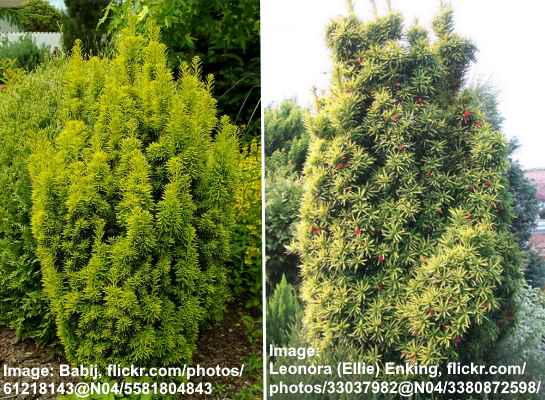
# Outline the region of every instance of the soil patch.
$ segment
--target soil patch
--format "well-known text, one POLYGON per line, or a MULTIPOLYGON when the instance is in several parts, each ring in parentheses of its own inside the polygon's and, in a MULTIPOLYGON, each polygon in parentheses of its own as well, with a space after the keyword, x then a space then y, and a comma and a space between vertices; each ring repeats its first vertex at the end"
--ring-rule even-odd
MULTIPOLYGON (((218 365, 225 367, 239 367, 244 363, 244 372, 241 377, 217 378, 211 380, 214 386, 214 394, 209 396, 199 395, 181 397, 185 399, 197 400, 250 399, 260 399, 261 395, 258 389, 262 377, 260 360, 262 352, 261 341, 257 335, 251 332, 259 332, 261 327, 256 325, 252 328, 242 317, 247 314, 238 307, 231 304, 227 310, 223 322, 202 332, 198 344, 198 348, 193 357, 192 366, 200 365, 206 367, 214 367, 218 365)), ((54 371, 50 379, 40 379, 39 382, 67 382, 76 380, 58 377, 59 365, 67 363, 58 350, 52 347, 39 347, 32 340, 17 341, 14 330, 0 329, 0 365, 7 365, 12 367, 43 368, 48 368, 54 371)), ((16 378, 12 377, 4 377, 4 371, 0 369, 0 400, 6 399, 45 400, 55 399, 57 395, 9 395, 3 393, 3 384, 7 382, 38 382, 29 377, 16 378)))

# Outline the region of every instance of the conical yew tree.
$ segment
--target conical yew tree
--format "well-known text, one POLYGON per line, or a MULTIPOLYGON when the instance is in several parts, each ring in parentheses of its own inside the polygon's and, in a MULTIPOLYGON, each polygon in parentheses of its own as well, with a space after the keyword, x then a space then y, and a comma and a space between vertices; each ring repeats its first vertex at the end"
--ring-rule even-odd
POLYGON ((328 44, 332 51, 335 70, 330 95, 319 100, 319 109, 310 125, 312 141, 304 172, 306 183, 295 246, 302 257, 302 294, 305 304, 305 323, 310 342, 319 347, 346 346, 365 359, 436 363, 462 355, 480 357, 510 323, 512 300, 520 279, 518 247, 509 232, 510 208, 506 190, 507 147, 503 136, 482 118, 476 99, 462 89, 464 75, 477 50, 472 43, 454 33, 452 11, 444 7, 433 23, 435 39, 431 41, 427 31, 417 25, 405 31, 401 16, 394 13, 364 23, 352 13, 332 22, 327 31, 328 44))
POLYGON ((225 262, 229 257, 234 197, 238 173, 238 147, 235 127, 226 119, 217 120, 215 101, 211 95, 212 77, 202 82, 198 61, 184 68, 179 79, 174 81, 165 59, 165 46, 158 41, 158 31, 152 29, 148 36, 136 35, 132 27, 120 37, 117 54, 112 61, 98 58, 83 59, 77 46, 74 50, 65 75, 64 129, 55 139, 37 145, 29 163, 33 189, 32 229, 37 243, 45 290, 55 317, 58 335, 70 360, 77 363, 156 365, 168 365, 189 359, 194 349, 199 326, 205 321, 218 320, 228 293, 225 262))

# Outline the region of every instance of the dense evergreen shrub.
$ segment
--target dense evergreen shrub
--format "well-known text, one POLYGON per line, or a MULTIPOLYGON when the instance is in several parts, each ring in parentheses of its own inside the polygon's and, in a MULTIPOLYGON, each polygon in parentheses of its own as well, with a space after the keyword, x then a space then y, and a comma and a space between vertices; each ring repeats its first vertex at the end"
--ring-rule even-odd
POLYGON ((239 158, 236 129, 225 117, 218 119, 211 92, 212 76, 202 82, 199 61, 184 67, 176 83, 166 63, 165 46, 158 41, 158 31, 153 30, 145 36, 135 35, 132 25, 120 36, 117 55, 111 61, 97 58, 83 59, 77 46, 73 51, 65 77, 64 87, 66 94, 62 132, 52 141, 45 141, 37 145, 30 162, 32 185, 32 230, 37 242, 45 290, 55 317, 58 334, 69 360, 80 363, 162 364, 167 365, 189 359, 195 347, 199 326, 206 322, 220 319, 228 294, 225 262, 229 259, 234 199, 237 183, 239 158))
POLYGON ((267 302, 267 342, 279 346, 288 344, 289 339, 291 335, 291 329, 300 322, 302 309, 295 290, 293 286, 289 284, 285 276, 282 277, 276 286, 272 295, 267 302))
POLYGON ((0 201, 2 205, 0 209, 0 325, 15 329, 19 338, 31 337, 41 343, 50 341, 55 335, 46 299, 41 290, 41 276, 39 262, 35 253, 35 244, 31 231, 31 193, 27 162, 34 142, 39 138, 53 138, 62 128, 59 115, 63 93, 62 78, 65 64, 61 61, 41 67, 34 73, 22 75, 14 84, 10 84, 5 91, 0 92, 0 172, 0 201))
POLYGON ((50 5, 48 1, 44 0, 26 0, 22 8, 17 10, 17 20, 22 29, 26 32, 59 32, 61 29, 62 13, 54 7, 50 5))
POLYGON ((26 0, 20 8, 0 8, 0 18, 7 19, 12 26, 24 32, 60 32, 62 16, 61 12, 50 4, 47 0, 26 0))
POLYGON ((431 42, 426 31, 418 26, 404 32, 401 17, 393 13, 364 24, 353 14, 335 21, 328 27, 328 43, 334 54, 335 77, 330 97, 319 100, 320 110, 311 123, 311 145, 305 167, 306 182, 297 234, 297 247, 302 257, 302 295, 305 305, 305 322, 310 342, 318 347, 341 346, 351 348, 366 360, 403 360, 422 363, 435 363, 460 356, 481 359, 513 319, 513 298, 521 279, 519 249, 510 231, 511 213, 509 198, 506 190, 507 144, 503 136, 484 120, 475 96, 461 89, 465 72, 476 53, 473 45, 453 32, 452 12, 445 8, 433 22, 436 42, 431 42))
POLYGON ((161 28, 161 40, 167 46, 170 64, 176 66, 180 61, 187 61, 196 55, 202 60, 205 73, 214 73, 215 81, 214 92, 218 99, 218 110, 227 115, 241 128, 241 144, 249 144, 252 140, 260 137, 260 29, 260 0, 138 0, 136 1, 111 1, 106 10, 104 21, 99 28, 107 25, 113 37, 126 24, 129 16, 136 15, 142 27, 151 20, 161 28))
POLYGON ((231 267, 231 278, 233 289, 233 294, 238 300, 242 300, 246 307, 261 311, 262 285, 262 231, 261 184, 261 147, 258 141, 254 140, 241 154, 240 171, 240 184, 235 195, 235 207, 236 221, 232 241, 232 257, 229 263, 231 267))
POLYGON ((24 71, 16 66, 16 61, 12 59, 0 59, 0 84, 5 85, 16 80, 25 73, 24 71))

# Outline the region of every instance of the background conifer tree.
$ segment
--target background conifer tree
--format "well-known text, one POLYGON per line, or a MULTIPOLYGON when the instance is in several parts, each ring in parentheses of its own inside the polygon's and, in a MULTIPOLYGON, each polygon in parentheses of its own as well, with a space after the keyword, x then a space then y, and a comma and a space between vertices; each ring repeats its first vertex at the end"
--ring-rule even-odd
POLYGON ((475 57, 476 48, 471 42, 455 34, 452 11, 444 7, 432 23, 436 39, 432 42, 427 31, 417 25, 404 31, 401 16, 393 13, 364 23, 352 13, 331 23, 327 32, 328 44, 333 53, 335 71, 330 96, 320 100, 318 113, 310 123, 311 143, 305 167, 306 184, 295 246, 301 255, 302 295, 305 305, 305 323, 310 342, 322 348, 339 345, 348 347, 370 361, 401 360, 423 363, 436 363, 459 356, 482 359, 486 351, 510 325, 513 315, 513 297, 521 281, 519 249, 510 229, 511 214, 506 178, 508 148, 504 136, 484 119, 475 94, 461 90, 466 70, 475 57))
POLYGON ((165 46, 158 41, 158 31, 154 29, 146 36, 136 35, 132 24, 120 37, 117 54, 112 61, 98 58, 82 59, 79 47, 74 48, 65 76, 64 128, 55 139, 38 143, 30 161, 33 206, 32 227, 41 264, 44 285, 56 322, 58 335, 70 360, 77 363, 160 365, 178 363, 191 357, 200 325, 221 318, 224 302, 228 298, 226 262, 229 256, 239 153, 235 127, 226 118, 218 119, 211 91, 212 77, 202 81, 198 60, 182 69, 181 77, 175 83, 166 63, 165 46))
POLYGON ((63 42, 65 50, 71 50, 78 39, 81 41, 81 46, 83 54, 91 54, 96 55, 103 51, 108 43, 106 32, 104 26, 97 26, 106 8, 111 0, 65 0, 66 10, 63 20, 62 28, 63 32, 63 42))

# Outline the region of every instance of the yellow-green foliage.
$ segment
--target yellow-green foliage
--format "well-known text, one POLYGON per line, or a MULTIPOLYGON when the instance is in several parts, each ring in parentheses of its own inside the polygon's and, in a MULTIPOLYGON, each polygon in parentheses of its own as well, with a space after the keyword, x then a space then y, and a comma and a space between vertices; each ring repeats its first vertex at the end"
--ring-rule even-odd
POLYGON ((37 139, 54 137, 62 128, 59 117, 63 93, 62 76, 64 69, 64 62, 60 61, 40 67, 33 74, 22 74, 18 80, 9 82, 6 89, 0 92, 0 188, 0 250, 0 325, 15 329, 19 338, 31 337, 39 342, 48 342, 54 337, 51 318, 46 300, 41 289, 41 277, 39 263, 35 254, 35 243, 30 229, 31 193, 27 162, 33 144, 37 139))
POLYGON ((334 54, 337 74, 329 98, 319 100, 320 111, 310 124, 312 138, 305 169, 305 186, 296 246, 302 257, 302 295, 305 305, 305 324, 311 343, 320 347, 344 345, 370 361, 401 360, 423 363, 437 363, 458 357, 473 356, 480 359, 512 319, 513 298, 521 277, 518 247, 509 232, 511 213, 506 188, 507 148, 504 136, 484 120, 474 98, 461 90, 463 73, 474 58, 475 47, 452 32, 452 12, 444 9, 434 24, 437 40, 431 43, 425 31, 416 27, 402 34, 402 18, 394 13, 365 24, 352 15, 334 22, 329 29, 329 42, 334 54))
POLYGON ((235 212, 237 217, 233 239, 233 269, 232 278, 235 296, 244 298, 248 307, 260 307, 262 282, 261 267, 262 262, 261 241, 261 147, 255 139, 243 153, 240 164, 240 184, 235 195, 235 212))
POLYGON ((40 143, 31 157, 32 199, 32 230, 37 242, 45 289, 55 316, 58 334, 70 361, 82 363, 162 364, 166 365, 188 360, 194 350, 199 327, 203 322, 220 319, 228 295, 225 263, 230 255, 230 239, 233 221, 234 192, 237 185, 239 159, 236 129, 226 118, 218 119, 214 100, 211 95, 212 77, 202 82, 198 60, 182 69, 180 78, 175 82, 165 60, 165 46, 158 41, 158 32, 153 29, 145 36, 138 35, 129 27, 120 37, 117 55, 111 60, 95 58, 84 60, 76 46, 65 76, 64 130, 53 140, 40 143))

